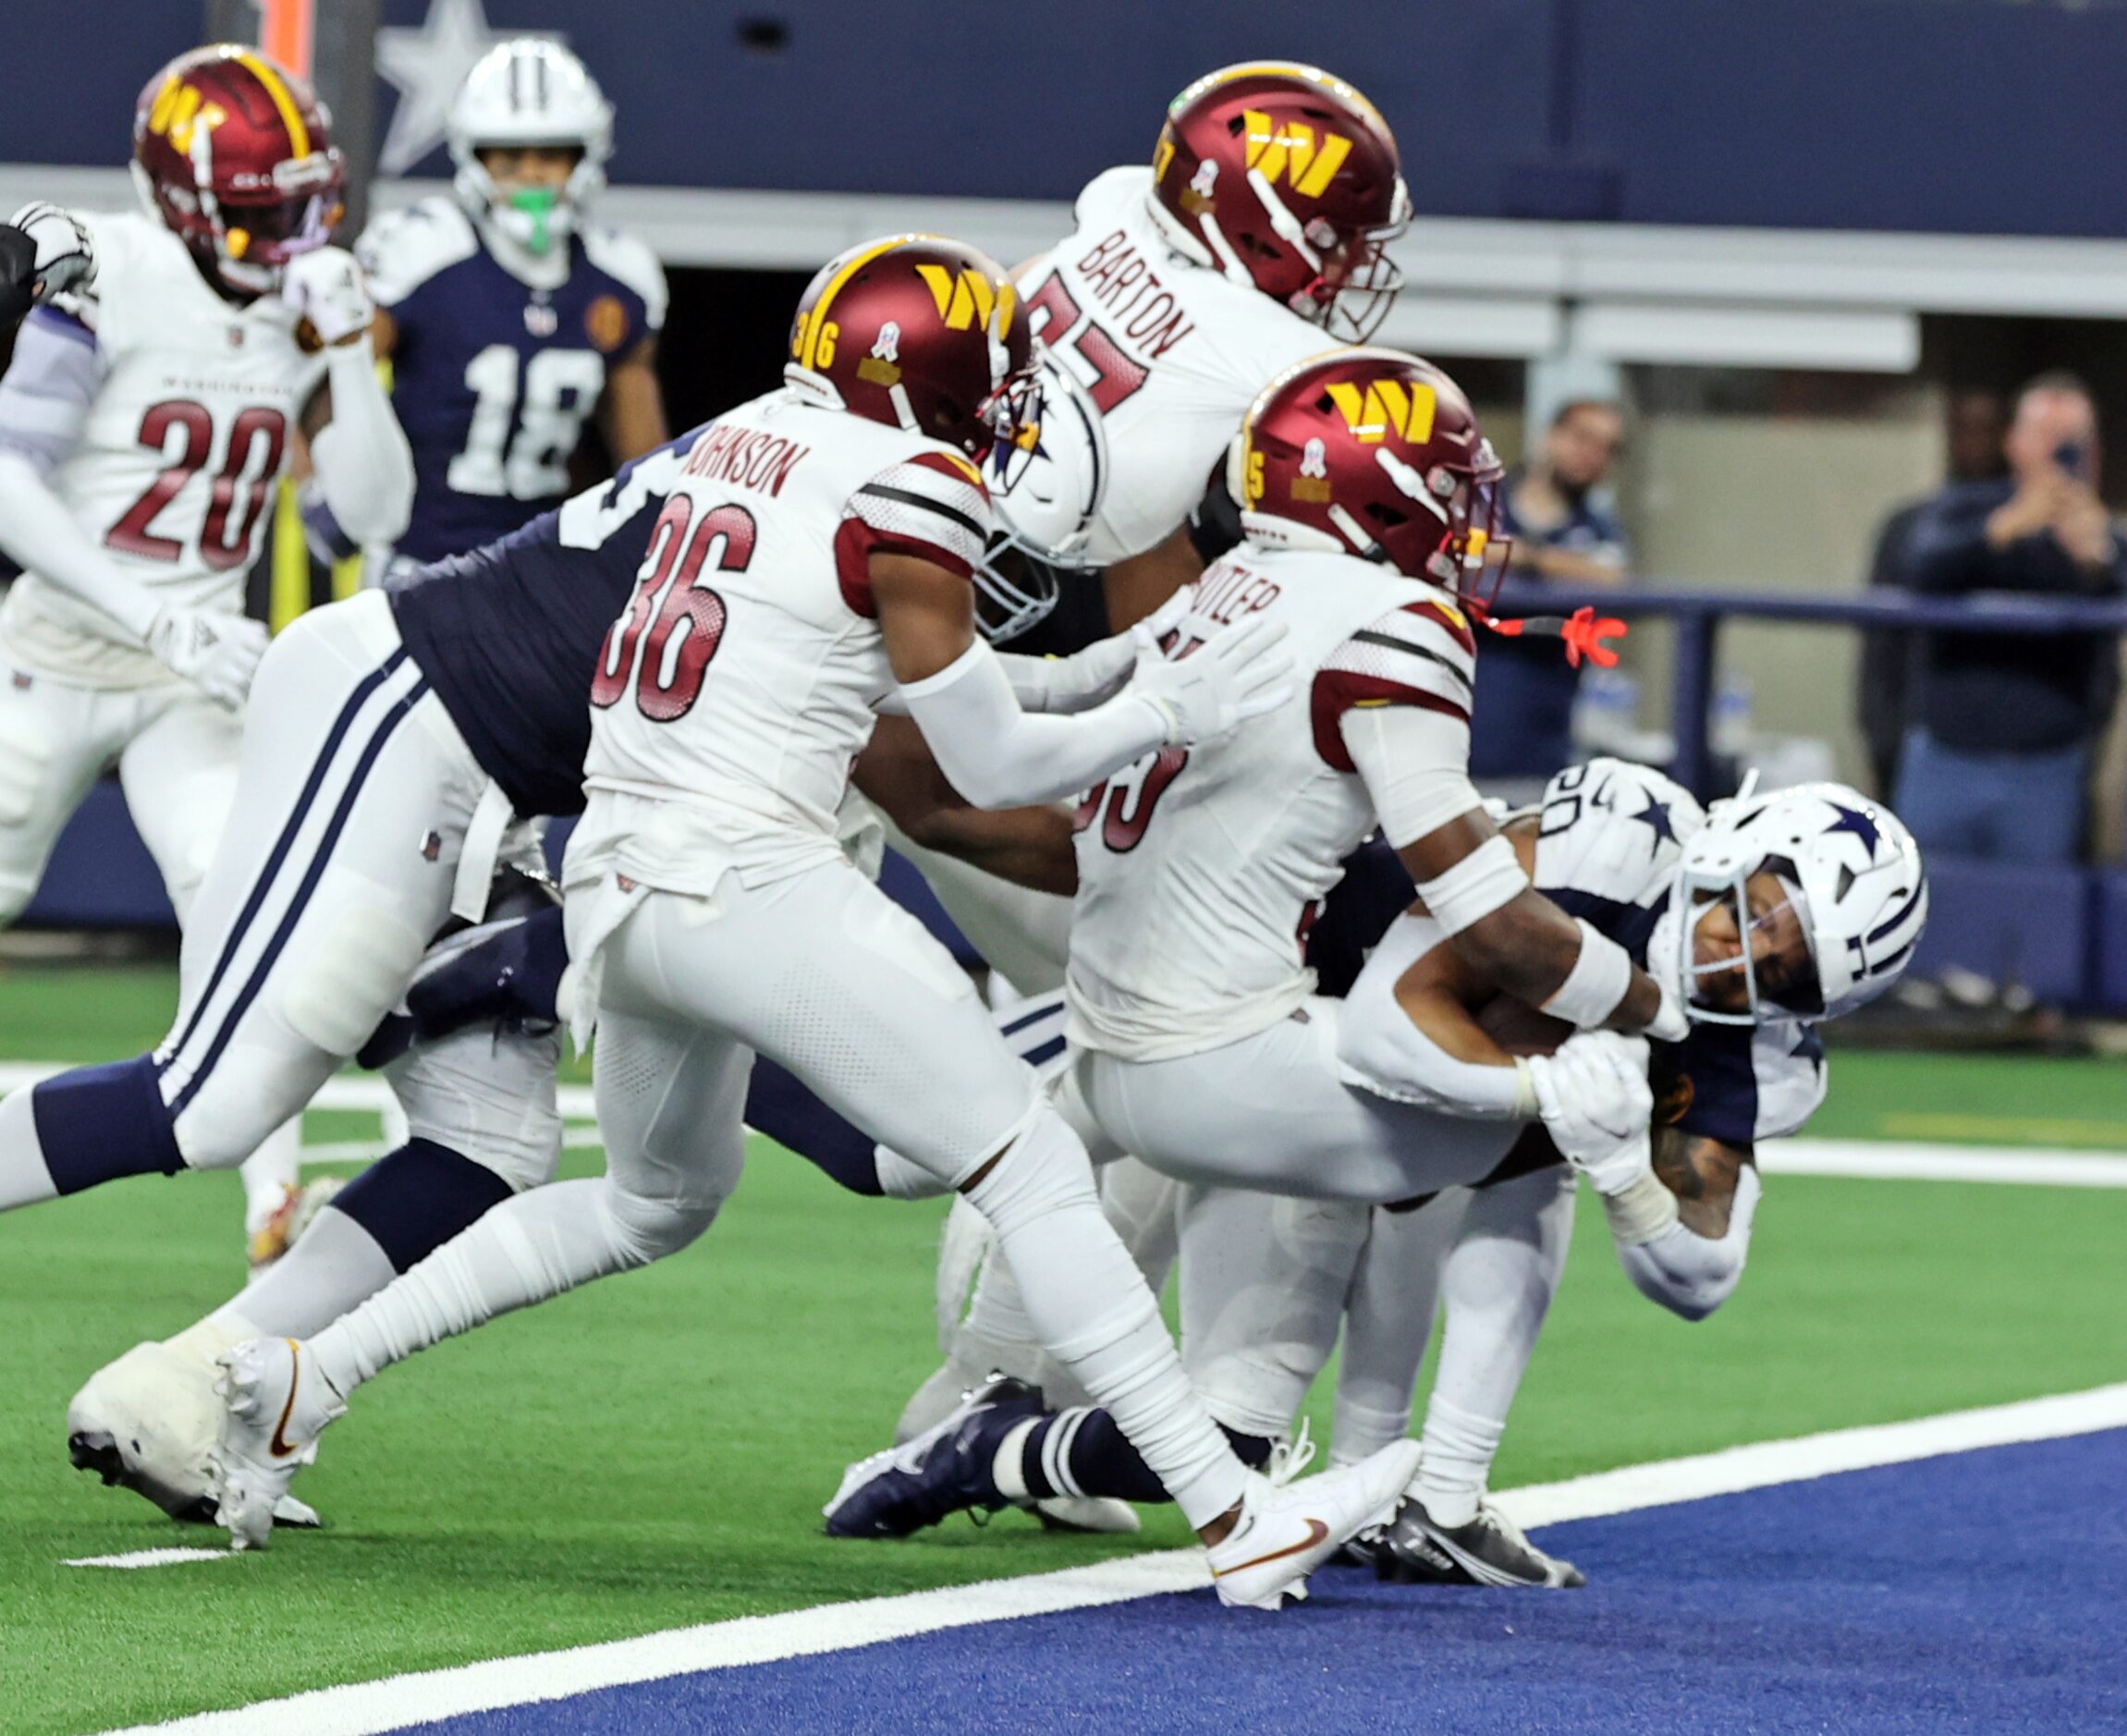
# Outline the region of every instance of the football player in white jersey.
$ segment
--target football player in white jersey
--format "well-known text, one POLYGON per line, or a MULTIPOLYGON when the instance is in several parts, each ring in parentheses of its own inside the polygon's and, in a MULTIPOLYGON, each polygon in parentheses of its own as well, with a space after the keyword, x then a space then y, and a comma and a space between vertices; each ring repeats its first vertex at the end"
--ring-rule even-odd
MULTIPOLYGON (((391 539, 405 526, 413 481, 408 448, 375 377, 369 336, 371 305, 352 256, 325 243, 338 214, 342 168, 324 109, 304 85, 248 47, 224 44, 182 55, 146 84, 134 116, 134 168, 145 213, 79 215, 93 275, 34 312, 21 328, 0 393, 0 550, 24 569, 0 608, 0 651, 13 678, 0 695, 0 921, 18 915, 34 892, 59 831, 103 770, 116 764, 131 813, 182 923, 223 828, 236 784, 243 700, 266 632, 242 615, 243 581, 263 537, 275 488, 305 441, 319 485, 342 523, 366 538, 391 539)), ((285 1245, 294 1207, 295 1129, 287 1129, 245 1171, 253 1259, 271 1258, 285 1245)), ((36 220, 66 222, 47 206, 36 220)))
POLYGON ((1150 166, 1120 165, 1097 176, 1078 196, 1074 232, 1015 273, 1036 336, 1089 389, 1118 471, 1086 547, 1087 565, 1104 568, 1111 622, 1118 629, 1149 614, 1201 569, 1188 537, 1189 520, 1250 403, 1271 378, 1334 341, 1363 341, 1385 314, 1401 278, 1385 251, 1411 214, 1394 138, 1377 111, 1353 87, 1311 66, 1265 61, 1222 68, 1194 81, 1172 102, 1150 166))
POLYGON ((1002 659, 975 636, 972 570, 987 543, 990 509, 976 463, 1032 422, 1033 345, 1008 280, 983 255, 933 238, 898 237, 856 249, 823 268, 796 317, 787 387, 721 418, 690 450, 653 531, 636 596, 612 628, 593 685, 587 806, 565 874, 580 1022, 598 1024, 596 1086, 609 1171, 507 1200, 414 1269, 310 1340, 254 1339, 225 1356, 228 1406, 217 1472, 221 1513, 239 1543, 257 1542, 295 1467, 357 1384, 425 1344, 581 1282, 672 1253, 705 1230, 736 1180, 743 1146, 740 1114, 756 1047, 989 1217, 1045 1343, 1102 1397, 1204 1538, 1223 1600, 1276 1608, 1333 1546, 1377 1513, 1415 1464, 1402 1445, 1351 1471, 1279 1490, 1245 1470, 1190 1389, 1150 1292, 1100 1214, 1084 1151, 1000 1042, 968 982, 941 947, 850 866, 835 843, 834 809, 879 701, 897 693, 963 795, 990 807, 1056 799, 1155 749, 1208 740, 1286 696, 1275 628, 1241 629, 1194 659, 1146 661, 1114 695, 1059 691, 1053 665, 1002 659))
MULTIPOLYGON (((1760 1192, 1754 1145, 1797 1131, 1823 1099, 1828 1077, 1815 1027, 1884 993, 1910 961, 1927 918, 1919 851, 1896 817, 1851 789, 1822 784, 1717 804, 1710 821, 1674 782, 1645 768, 1601 759, 1555 777, 1544 803, 1504 823, 1533 883, 1591 919, 1674 982, 1693 1010, 1690 1035, 1655 1049, 1649 1122, 1593 1173, 1625 1273, 1649 1299, 1687 1319, 1704 1319, 1740 1281, 1760 1192)), ((1285 1434, 1344 1328, 1333 1460, 1407 1436, 1412 1388, 1441 1296, 1449 1316, 1424 1433, 1422 1466, 1394 1526, 1363 1543, 1385 1578, 1418 1583, 1569 1586, 1584 1583, 1572 1565, 1548 1558, 1484 1498, 1489 1468, 1567 1257, 1576 1177, 1539 1124, 1527 1127, 1507 1157, 1482 1180, 1370 1213, 1346 1204, 1192 1185, 1180 1188, 1180 1293, 1185 1367, 1223 1425, 1264 1448, 1285 1434)), ((1468 969, 1423 910, 1400 917, 1370 958, 1341 1012, 1339 1046, 1351 1082, 1433 1110, 1490 1112, 1530 1057, 1551 1054, 1570 1029, 1494 992, 1468 969)), ((1082 1409, 1029 1417, 1017 1382, 976 1393, 911 1476, 877 1480, 863 1517, 895 1534, 1011 1495, 1158 1498, 1156 1482, 1082 1409)), ((970 1323, 999 1366, 1051 1379, 1013 1317, 1008 1272, 985 1267, 970 1323)))
POLYGON ((571 495, 570 466, 588 421, 594 422, 615 466, 641 457, 669 438, 654 361, 668 296, 655 254, 642 240, 591 217, 612 148, 614 111, 581 60, 555 42, 523 37, 496 43, 471 71, 447 119, 454 189, 374 219, 356 247, 376 304, 375 348, 393 361, 393 402, 413 449, 418 482, 410 521, 396 545, 398 557, 423 564, 492 542, 571 495))

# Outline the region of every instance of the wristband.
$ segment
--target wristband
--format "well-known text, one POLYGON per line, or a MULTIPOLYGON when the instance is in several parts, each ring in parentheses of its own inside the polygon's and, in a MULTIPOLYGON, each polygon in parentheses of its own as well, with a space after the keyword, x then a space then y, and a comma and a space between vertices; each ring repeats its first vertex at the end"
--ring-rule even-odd
POLYGON ((1575 918, 1582 938, 1579 953, 1566 979, 1543 1004, 1541 1010, 1582 1029, 1598 1029, 1613 1015, 1631 986, 1633 967, 1623 947, 1598 932, 1584 919, 1575 918))
POLYGON ((1454 936, 1508 904, 1531 885, 1510 841, 1496 834, 1439 874, 1416 886, 1428 911, 1447 935, 1454 936))
POLYGON ((1680 1220, 1677 1198, 1649 1168, 1620 1192, 1599 1195, 1615 1242, 1621 1247, 1636 1246, 1651 1241, 1680 1220))

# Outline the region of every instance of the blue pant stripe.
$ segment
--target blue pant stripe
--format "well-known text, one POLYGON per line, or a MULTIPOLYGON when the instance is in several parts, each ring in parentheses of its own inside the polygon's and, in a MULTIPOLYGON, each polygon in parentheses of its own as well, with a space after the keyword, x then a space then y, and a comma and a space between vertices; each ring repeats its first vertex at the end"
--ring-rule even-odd
POLYGON ((293 810, 258 876, 184 1029, 158 1057, 157 1071, 165 1070, 194 1034, 243 941, 273 886, 318 794, 334 758, 364 703, 409 656, 402 646, 358 684, 333 726, 293 810))
POLYGON ((197 1068, 170 1107, 172 1121, 180 1116, 203 1085, 274 967, 317 886, 368 776, 391 735, 430 689, 424 677, 417 680, 382 718, 360 757, 291 902, 197 1068))

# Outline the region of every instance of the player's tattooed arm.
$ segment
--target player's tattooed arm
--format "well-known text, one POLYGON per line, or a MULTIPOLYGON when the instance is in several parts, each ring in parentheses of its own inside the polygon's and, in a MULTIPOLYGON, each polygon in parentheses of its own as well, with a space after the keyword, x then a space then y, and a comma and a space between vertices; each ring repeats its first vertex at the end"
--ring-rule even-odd
POLYGON ((655 365, 657 339, 646 336, 611 369, 597 409, 598 427, 615 464, 624 464, 667 443, 670 435, 655 365))
POLYGON ((1754 1162, 1752 1151, 1671 1127, 1655 1129, 1651 1157, 1656 1177, 1676 1196, 1680 1219, 1688 1230, 1708 1240, 1718 1240, 1729 1232, 1731 1213, 1743 1168, 1754 1162))

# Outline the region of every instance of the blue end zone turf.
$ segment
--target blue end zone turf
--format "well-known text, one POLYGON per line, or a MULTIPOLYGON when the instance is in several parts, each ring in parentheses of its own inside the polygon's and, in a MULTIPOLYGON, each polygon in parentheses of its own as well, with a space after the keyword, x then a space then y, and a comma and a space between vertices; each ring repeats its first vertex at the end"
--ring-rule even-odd
POLYGON ((422 1726, 458 1736, 617 1736, 676 1730, 819 1732, 1069 1729, 1145 1732, 1211 1730, 1607 1732, 2119 1731, 2126 1727, 2127 1430, 1932 1460, 1548 1528, 1540 1540, 1590 1572, 1589 1588, 1566 1594, 1384 1587, 1352 1571, 1324 1570, 1308 1604, 1276 1617, 1219 1610, 1208 1592, 948 1631, 866 1648, 699 1674, 422 1726))

